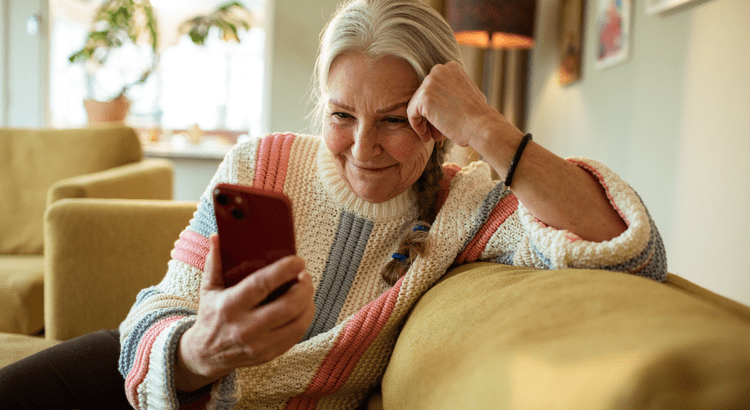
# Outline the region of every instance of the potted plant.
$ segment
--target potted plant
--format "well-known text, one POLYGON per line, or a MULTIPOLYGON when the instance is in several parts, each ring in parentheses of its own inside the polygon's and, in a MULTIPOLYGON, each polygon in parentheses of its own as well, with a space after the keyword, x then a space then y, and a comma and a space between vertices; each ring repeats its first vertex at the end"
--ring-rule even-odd
POLYGON ((230 1, 219 6, 216 10, 209 14, 194 17, 183 22, 179 28, 180 34, 188 34, 193 42, 198 45, 203 45, 212 27, 217 27, 220 31, 220 38, 226 41, 232 40, 239 42, 238 32, 238 28, 241 27, 247 30, 253 25, 253 14, 248 10, 238 1, 230 1))
MULTIPOLYGON (((70 62, 86 63, 87 72, 87 87, 88 99, 84 101, 90 123, 109 122, 122 122, 127 115, 130 103, 125 94, 134 85, 143 83, 155 69, 158 61, 157 47, 158 43, 158 30, 152 7, 149 0, 107 0, 97 9, 87 40, 82 49, 72 54, 69 58, 70 62), (102 83, 97 84, 96 74, 101 72, 101 68, 105 67, 117 50, 127 49, 138 54, 140 58, 130 59, 129 63, 136 61, 146 61, 140 67, 132 64, 120 73, 119 79, 114 79, 117 85, 115 89, 108 92, 102 92, 102 83), (148 58, 141 57, 142 53, 138 51, 138 45, 150 51, 148 58)), ((107 85, 113 84, 113 78, 107 78, 107 85)))

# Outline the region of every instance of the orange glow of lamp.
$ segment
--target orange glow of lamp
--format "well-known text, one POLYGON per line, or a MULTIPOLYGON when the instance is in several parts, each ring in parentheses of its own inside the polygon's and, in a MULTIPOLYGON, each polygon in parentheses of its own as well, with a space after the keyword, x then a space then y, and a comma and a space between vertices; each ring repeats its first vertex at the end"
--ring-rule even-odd
POLYGON ((448 0, 448 21, 454 32, 457 41, 461 44, 482 48, 503 49, 528 49, 533 47, 534 43, 533 35, 536 4, 536 0, 448 0))

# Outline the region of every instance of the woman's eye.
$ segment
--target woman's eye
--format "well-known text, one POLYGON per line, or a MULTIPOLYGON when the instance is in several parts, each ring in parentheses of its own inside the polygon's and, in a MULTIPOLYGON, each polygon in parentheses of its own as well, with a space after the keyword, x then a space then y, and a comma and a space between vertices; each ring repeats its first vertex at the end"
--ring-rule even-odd
POLYGON ((407 119, 402 117, 386 117, 385 121, 391 124, 402 124, 407 122, 407 119))
POLYGON ((349 119, 353 118, 353 116, 347 113, 341 112, 333 112, 331 115, 336 118, 339 119, 349 119))

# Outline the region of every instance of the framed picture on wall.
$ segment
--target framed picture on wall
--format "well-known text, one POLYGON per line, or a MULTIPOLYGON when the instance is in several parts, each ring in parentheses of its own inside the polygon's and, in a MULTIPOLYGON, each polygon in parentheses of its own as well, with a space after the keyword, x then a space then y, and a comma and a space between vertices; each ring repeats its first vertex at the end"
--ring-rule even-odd
POLYGON ((684 7, 692 3, 699 3, 707 0, 646 0, 646 13, 649 15, 653 15, 661 13, 671 12, 684 7))
POLYGON ((595 66, 599 69, 604 69, 621 63, 627 60, 629 56, 631 40, 632 0, 597 0, 596 13, 597 28, 596 31, 596 57, 595 66))
POLYGON ((584 0, 562 0, 560 12, 560 30, 559 37, 561 40, 561 57, 559 71, 559 80, 562 85, 566 85, 578 81, 581 77, 583 28, 585 4, 584 0))

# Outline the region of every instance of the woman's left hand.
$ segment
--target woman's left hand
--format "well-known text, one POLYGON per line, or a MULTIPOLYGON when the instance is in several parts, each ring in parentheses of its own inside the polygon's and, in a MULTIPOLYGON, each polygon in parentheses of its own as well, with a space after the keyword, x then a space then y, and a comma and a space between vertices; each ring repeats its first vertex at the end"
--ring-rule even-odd
POLYGON ((410 100, 407 111, 410 124, 425 143, 431 138, 439 141, 446 137, 458 145, 463 147, 476 145, 475 138, 503 135, 523 135, 518 129, 507 121, 504 116, 488 104, 485 96, 468 76, 459 63, 452 61, 446 64, 434 66, 410 100))

